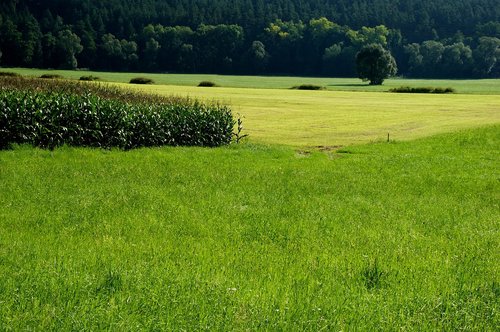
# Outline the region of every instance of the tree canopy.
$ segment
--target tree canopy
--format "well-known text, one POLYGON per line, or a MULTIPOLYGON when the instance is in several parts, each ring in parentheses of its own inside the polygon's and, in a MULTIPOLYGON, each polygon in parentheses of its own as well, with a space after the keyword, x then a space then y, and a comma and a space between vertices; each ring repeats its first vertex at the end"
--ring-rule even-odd
POLYGON ((380 44, 375 43, 364 46, 357 54, 356 61, 358 76, 360 79, 370 81, 370 85, 381 85, 385 79, 395 75, 397 72, 397 67, 396 62, 389 51, 385 49, 380 44))
POLYGON ((447 0, 408 0, 402 3, 398 0, 342 0, 330 1, 308 0, 109 0, 105 1, 85 0, 3 0, 0 5, 0 65, 57 68, 85 68, 120 71, 191 72, 356 76, 355 56, 364 46, 374 43, 379 44, 390 51, 397 61, 401 75, 418 77, 499 77, 500 8, 497 0, 465 0, 458 2, 447 0))

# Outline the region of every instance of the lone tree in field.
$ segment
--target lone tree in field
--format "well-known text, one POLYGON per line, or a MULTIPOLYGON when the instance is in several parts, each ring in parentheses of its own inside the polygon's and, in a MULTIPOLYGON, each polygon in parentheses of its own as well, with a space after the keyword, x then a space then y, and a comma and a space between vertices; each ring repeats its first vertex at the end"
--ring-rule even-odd
POLYGON ((386 78, 393 76, 397 73, 397 67, 396 62, 389 51, 385 49, 379 44, 371 44, 363 47, 356 55, 356 62, 358 75, 363 81, 369 80, 371 85, 381 85, 386 78))

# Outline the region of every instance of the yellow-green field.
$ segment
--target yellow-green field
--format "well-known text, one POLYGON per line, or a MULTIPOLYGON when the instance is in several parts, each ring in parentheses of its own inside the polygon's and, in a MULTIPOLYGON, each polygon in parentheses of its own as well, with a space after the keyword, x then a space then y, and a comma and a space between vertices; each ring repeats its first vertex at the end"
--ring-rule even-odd
POLYGON ((188 96, 229 104, 235 113, 241 114, 244 118, 245 133, 249 134, 251 141, 268 144, 280 144, 301 147, 332 147, 386 140, 389 133, 391 140, 408 140, 462 129, 500 123, 500 79, 480 80, 427 80, 395 79, 387 80, 383 86, 371 87, 354 78, 270 77, 193 74, 108 73, 102 72, 27 69, 19 68, 4 68, 0 71, 11 71, 26 76, 39 76, 44 73, 58 74, 67 79, 77 79, 81 76, 92 75, 100 77, 102 82, 156 94, 188 96), (403 85, 417 87, 426 86, 454 88, 458 93, 445 95, 429 94, 399 94, 386 92, 391 88, 403 85), (319 91, 292 90, 288 88, 304 83, 326 86, 327 90, 319 91), (125 82, 136 76, 150 77, 156 81, 154 85, 132 85, 125 82), (202 88, 196 85, 203 80, 213 81, 222 87, 202 88))
POLYGON ((344 145, 383 140, 390 134, 391 139, 400 140, 407 140, 460 129, 486 125, 500 122, 500 95, 471 95, 463 94, 443 95, 397 94, 378 92, 308 91, 279 89, 219 88, 203 88, 183 86, 136 86, 122 84, 125 86, 143 91, 162 94, 186 95, 207 100, 217 100, 231 105, 234 111, 244 117, 245 130, 254 141, 306 147, 344 145))
POLYGON ((265 80, 260 88, 201 88, 177 85, 134 86, 122 83, 115 84, 151 93, 188 96, 231 104, 234 112, 243 114, 249 141, 216 148, 192 147, 152 147, 126 151, 64 146, 50 151, 18 144, 0 154, 0 331, 67 331, 71 330, 110 331, 440 331, 497 331, 500 324, 500 214, 499 197, 500 94, 482 95, 464 94, 442 95, 391 94, 386 92, 302 91, 276 88, 264 90, 265 80), (390 132, 391 143, 359 144, 365 142, 386 140, 390 132), (334 149, 325 154, 320 146, 334 149), (443 132, 450 133, 415 139, 443 132), (338 145, 352 145, 337 150, 338 145))

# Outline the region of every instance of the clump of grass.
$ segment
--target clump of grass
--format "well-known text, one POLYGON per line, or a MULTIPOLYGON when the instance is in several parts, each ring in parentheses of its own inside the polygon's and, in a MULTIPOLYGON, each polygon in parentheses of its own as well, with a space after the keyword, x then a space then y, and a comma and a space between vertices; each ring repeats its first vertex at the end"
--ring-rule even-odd
POLYGON ((81 76, 79 80, 82 81, 95 81, 100 80, 100 78, 96 76, 88 75, 90 76, 81 76))
POLYGON ((63 79, 63 76, 62 76, 58 74, 44 74, 40 76, 40 78, 45 79, 63 79))
POLYGON ((154 84, 154 81, 152 79, 143 77, 135 77, 137 78, 132 78, 129 83, 132 84, 154 84))
POLYGON ((368 290, 370 290, 381 287, 382 279, 385 274, 381 269, 378 263, 378 259, 375 259, 373 263, 371 263, 365 267, 362 271, 362 279, 365 286, 368 290))
POLYGON ((218 85, 214 82, 210 81, 201 81, 198 85, 198 87, 215 87, 218 85))
POLYGON ((313 84, 301 84, 303 85, 296 86, 291 89, 304 90, 325 90, 325 87, 313 84))
POLYGON ((96 291, 99 293, 108 294, 106 295, 111 295, 115 293, 121 289, 123 285, 123 280, 121 274, 118 272, 113 270, 109 270, 104 277, 100 285, 97 287, 96 291))
POLYGON ((0 77, 20 77, 21 75, 17 73, 13 72, 0 72, 0 77))
POLYGON ((449 87, 445 88, 439 87, 417 87, 401 86, 403 87, 394 88, 389 90, 389 92, 400 93, 431 93, 438 94, 453 93, 457 92, 453 88, 449 87))

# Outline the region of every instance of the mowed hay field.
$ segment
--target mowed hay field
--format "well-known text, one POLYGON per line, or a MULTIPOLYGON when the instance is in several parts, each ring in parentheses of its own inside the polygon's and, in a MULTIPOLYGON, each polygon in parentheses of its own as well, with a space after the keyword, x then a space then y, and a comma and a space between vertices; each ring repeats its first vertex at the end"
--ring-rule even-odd
POLYGON ((500 123, 500 95, 480 95, 458 94, 442 95, 385 93, 379 92, 313 91, 306 91, 275 89, 211 88, 176 86, 143 86, 121 85, 142 91, 160 94, 172 94, 209 100, 217 100, 232 105, 233 110, 243 116, 245 130, 255 141, 270 144, 279 144, 308 147, 323 146, 334 146, 365 143, 387 139, 387 133, 395 140, 407 140, 470 127, 500 123))
POLYGON ((168 74, 101 72, 81 70, 76 71, 66 70, 53 70, 18 68, 0 68, 0 72, 15 72, 21 75, 38 77, 44 74, 56 74, 68 79, 78 80, 81 76, 90 76, 99 77, 102 82, 128 83, 132 78, 145 77, 152 79, 158 85, 196 86, 203 81, 211 81, 222 87, 231 88, 287 89, 304 84, 318 85, 332 91, 350 91, 383 92, 402 86, 421 87, 440 87, 444 88, 451 87, 461 94, 500 94, 500 79, 456 80, 437 79, 433 80, 423 79, 413 79, 395 78, 386 80, 382 86, 371 86, 357 78, 306 77, 282 76, 252 76, 230 75, 198 74, 168 74))
POLYGON ((499 95, 409 95, 374 92, 316 91, 244 88, 201 88, 185 86, 137 86, 121 85, 154 93, 184 95, 227 103, 244 116, 244 132, 251 135, 241 143, 219 148, 162 147, 122 151, 63 147, 50 151, 19 145, 0 154, 0 330, 108 330, 115 331, 188 330, 271 330, 286 331, 361 330, 457 330, 496 331, 500 325, 500 168, 499 95))

